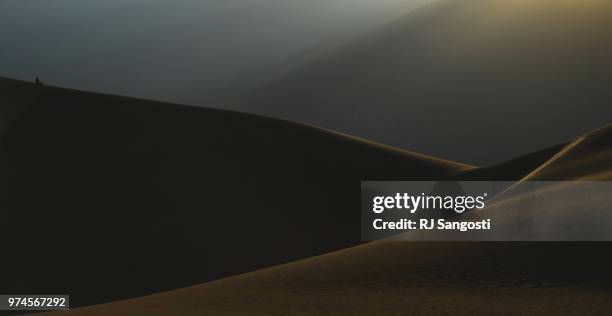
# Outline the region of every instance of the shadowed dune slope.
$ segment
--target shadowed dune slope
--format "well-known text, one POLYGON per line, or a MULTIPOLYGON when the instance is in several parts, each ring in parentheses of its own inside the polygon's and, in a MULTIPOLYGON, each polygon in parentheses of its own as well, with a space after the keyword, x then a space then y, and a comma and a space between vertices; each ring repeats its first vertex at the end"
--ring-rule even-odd
POLYGON ((379 28, 321 59, 289 73, 278 80, 244 97, 238 104, 240 109, 331 128, 403 148, 480 165, 496 163, 556 143, 606 124, 612 116, 612 91, 609 87, 612 71, 612 46, 607 29, 612 29, 612 2, 607 0, 515 0, 442 0, 422 8, 379 28))
MULTIPOLYGON (((487 315, 494 314, 523 315, 605 315, 612 312, 609 302, 612 298, 611 247, 610 243, 508 243, 375 242, 280 266, 188 288, 136 299, 75 310, 66 315, 285 315, 438 315, 442 314, 463 315, 487 315)), ((608 126, 562 146, 542 163, 543 168, 528 177, 540 180, 579 179, 609 173, 612 169, 612 160, 598 157, 609 157, 612 137, 612 126, 608 126), (581 166, 581 172, 573 166, 581 166)))
POLYGON ((71 293, 74 305, 92 304, 182 287, 320 254, 360 243, 359 214, 352 211, 359 208, 360 181, 368 179, 437 179, 470 166, 428 157, 303 125, 239 113, 191 107, 42 86, 0 78, 0 95, 2 123, 0 133, 0 239, 10 241, 1 265, 7 273, 0 275, 0 283, 5 293, 31 293, 33 288, 42 293, 71 293))

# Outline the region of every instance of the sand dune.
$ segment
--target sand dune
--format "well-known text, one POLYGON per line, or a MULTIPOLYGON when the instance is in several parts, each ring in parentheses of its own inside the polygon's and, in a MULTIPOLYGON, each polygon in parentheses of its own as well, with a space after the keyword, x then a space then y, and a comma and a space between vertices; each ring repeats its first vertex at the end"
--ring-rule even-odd
POLYGON ((557 181, 568 180, 609 180, 610 164, 612 156, 612 125, 609 124, 598 129, 570 140, 564 143, 546 148, 508 161, 500 164, 460 171, 451 177, 455 179, 468 180, 493 180, 504 181, 508 180, 541 181, 553 180, 557 181))
POLYGON ((611 180, 612 178, 610 162, 612 161, 612 125, 608 125, 576 139, 568 144, 557 154, 541 166, 525 177, 524 180, 545 180, 551 178, 559 179, 600 180, 611 180))
POLYGON ((312 127, 245 114, 184 106, 55 88, 0 78, 1 110, 5 124, 0 141, 0 200, 3 217, 0 223, 0 239, 11 240, 9 253, 1 267, 13 273, 0 275, 1 288, 9 293, 22 293, 37 289, 43 293, 70 292, 76 305, 94 304, 182 287, 320 254, 360 244, 359 218, 351 212, 359 206, 359 181, 363 179, 434 179, 471 167, 466 165, 420 155, 312 127), (31 252, 31 245, 40 243, 48 245, 31 252))
MULTIPOLYGON (((321 315, 490 314, 499 310, 511 314, 608 314, 612 279, 608 243, 496 243, 390 242, 371 243, 283 265, 178 290, 107 304, 92 306, 52 315, 196 315, 321 315)), ((332 208, 346 217, 355 206, 334 204, 323 207, 308 202, 331 203, 329 194, 324 201, 316 196, 326 191, 343 192, 340 186, 350 186, 361 177, 407 179, 442 177, 453 179, 485 179, 502 173, 506 179, 566 180, 599 177, 612 172, 609 156, 612 127, 606 127, 562 144, 495 166, 479 169, 416 155, 313 128, 236 113, 191 108, 49 88, 45 88, 43 102, 32 107, 6 135, 4 146, 24 159, 26 153, 39 158, 34 152, 12 147, 11 137, 16 137, 31 148, 40 148, 44 144, 26 132, 44 123, 49 135, 36 135, 64 150, 80 144, 68 153, 83 155, 94 148, 74 139, 57 137, 75 137, 75 129, 89 141, 107 151, 119 145, 142 144, 143 137, 161 127, 163 132, 156 139, 158 149, 180 140, 182 148, 163 151, 169 156, 185 151, 190 154, 175 158, 174 172, 181 172, 176 165, 192 160, 207 166, 217 154, 224 156, 206 170, 192 162, 185 174, 196 172, 202 177, 179 188, 187 190, 216 169, 226 177, 230 169, 220 161, 234 161, 257 185, 249 186, 248 177, 233 176, 240 182, 221 183, 193 193, 198 196, 252 190, 258 194, 250 201, 267 201, 266 194, 278 193, 296 174, 301 181, 291 182, 291 188, 310 193, 308 197, 281 209, 286 215, 328 217, 332 208), (109 134, 97 135, 101 128, 107 132, 127 118, 137 129, 124 129, 107 143, 109 134), (79 111, 79 117, 88 119, 82 124, 62 119, 67 111, 79 111), (209 139, 229 136, 224 146, 209 139), (119 142, 127 136, 132 137, 132 142, 119 142), (247 146, 249 151, 238 151, 238 146, 247 146), (274 180, 261 181, 270 175, 274 180)), ((181 217, 213 232, 202 231, 202 236, 189 235, 189 224, 180 225, 187 233, 182 239, 161 240, 169 234, 148 233, 156 239, 146 241, 160 248, 161 243, 191 242, 196 245, 232 247, 239 254, 229 255, 221 251, 207 253, 212 257, 201 258, 189 253, 199 248, 190 248, 163 263, 181 269, 194 260, 203 263, 265 257, 267 264, 300 256, 291 253, 292 248, 317 252, 299 236, 270 223, 275 217, 249 217, 259 227, 240 226, 229 236, 226 229, 207 224, 210 216, 227 221, 213 209, 192 209, 201 218, 181 217), (280 233, 286 242, 260 246, 278 239, 280 233), (283 251, 286 257, 274 258, 275 251, 283 251)), ((100 267, 100 261, 80 261, 92 255, 106 264, 113 262, 119 265, 136 260, 121 249, 108 250, 91 245, 66 258, 73 267, 100 267)), ((169 268, 149 272, 140 279, 124 279, 103 285, 107 292, 129 285, 133 290, 147 277, 148 290, 158 283, 167 285, 174 270, 169 268)), ((347 229, 317 226, 317 241, 340 247, 351 242, 342 236, 359 224, 347 223, 347 229)), ((140 234, 149 231, 141 217, 149 208, 135 208, 139 221, 132 221, 123 235, 121 226, 111 227, 123 238, 136 231, 140 234)), ((229 217, 243 216, 247 210, 272 211, 271 205, 257 205, 258 209, 240 209, 229 217)), ((88 212, 82 223, 102 210, 90 205, 79 210, 88 212)), ((132 186, 129 168, 122 168, 122 179, 132 186)), ((25 179, 39 179, 42 171, 48 177, 50 171, 35 168, 36 173, 25 179)), ((183 278, 199 273, 196 267, 187 266, 183 278)), ((85 287, 72 286, 72 294, 79 297, 85 287)), ((354 198, 354 194, 345 191, 335 198, 354 198)), ((85 155, 89 162, 109 162, 94 155, 96 159, 85 155)), ((86 229, 96 229, 100 219, 96 219, 86 229)), ((314 228, 307 217, 303 230, 314 228)), ((121 154, 131 157, 135 151, 121 150, 121 154)), ((120 274, 124 278, 136 271, 131 269, 120 274)), ((119 271, 111 266, 101 275, 119 271)), ((72 167, 60 164, 64 173, 72 167)), ((185 195, 176 197, 176 202, 184 201, 185 195)), ((65 177, 58 185, 67 187, 65 177)), ((121 241, 110 240, 110 244, 120 245, 121 241)))
POLYGON ((329 55, 292 72, 244 97, 240 109, 331 128, 403 148, 481 165, 495 163, 560 142, 608 123, 612 115, 610 82, 612 70, 612 46, 606 31, 612 28, 612 2, 604 0, 573 1, 569 0, 508 1, 504 0, 443 0, 415 11, 362 37, 329 55))

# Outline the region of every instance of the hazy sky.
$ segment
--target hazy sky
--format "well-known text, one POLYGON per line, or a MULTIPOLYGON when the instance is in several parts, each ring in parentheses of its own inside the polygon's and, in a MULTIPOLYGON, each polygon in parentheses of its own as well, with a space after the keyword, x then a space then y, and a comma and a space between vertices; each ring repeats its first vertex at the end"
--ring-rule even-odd
POLYGON ((430 0, 143 0, 46 0, 2 0, 0 4, 0 76, 31 80, 37 75, 49 84, 95 91, 219 107, 221 104, 209 104, 220 89, 238 89, 249 85, 277 72, 288 64, 296 63, 318 51, 361 33, 430 0))

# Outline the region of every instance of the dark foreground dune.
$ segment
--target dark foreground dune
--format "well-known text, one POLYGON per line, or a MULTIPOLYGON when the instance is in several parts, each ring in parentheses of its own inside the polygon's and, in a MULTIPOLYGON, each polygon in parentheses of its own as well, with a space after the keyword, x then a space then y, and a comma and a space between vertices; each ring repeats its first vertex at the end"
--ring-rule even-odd
MULTIPOLYGON (((612 313, 612 275, 610 271, 612 246, 608 243, 547 243, 423 242, 395 242, 383 241, 368 244, 280 266, 183 289, 126 301, 74 310, 68 313, 57 313, 52 315, 314 315, 580 315, 607 315, 612 313)), ((522 178, 543 180, 580 179, 612 180, 612 127, 608 126, 562 145, 479 171, 475 168, 461 173, 465 175, 475 173, 482 177, 503 171, 518 170, 522 178), (527 157, 541 162, 532 171, 522 174, 529 162, 527 157)))
POLYGON ((48 87, 0 78, 0 240, 8 241, 1 265, 0 281, 2 293, 71 293, 74 306, 94 304, 174 289, 317 255, 360 244, 359 215, 352 211, 359 208, 360 181, 366 179, 436 179, 471 167, 376 144, 312 127, 245 114, 176 105, 48 87))
POLYGON ((1 79, 2 125, 0 144, 1 198, 2 215, 0 238, 11 241, 1 267, 10 273, 0 276, 4 293, 70 293, 74 307, 142 296, 131 300, 73 310, 70 315, 152 315, 311 314, 347 314, 482 313, 503 310, 513 313, 550 312, 608 312, 605 302, 611 298, 609 243, 419 243, 379 242, 353 247, 360 243, 359 184, 361 180, 430 180, 450 179, 473 180, 567 180, 576 179, 607 180, 611 179, 612 131, 609 126, 561 144, 497 165, 478 168, 399 150, 313 127, 239 113, 205 109, 55 88, 1 79), (309 257, 313 258, 208 283, 213 280, 309 257), (144 295, 196 284, 200 285, 150 296, 144 295))

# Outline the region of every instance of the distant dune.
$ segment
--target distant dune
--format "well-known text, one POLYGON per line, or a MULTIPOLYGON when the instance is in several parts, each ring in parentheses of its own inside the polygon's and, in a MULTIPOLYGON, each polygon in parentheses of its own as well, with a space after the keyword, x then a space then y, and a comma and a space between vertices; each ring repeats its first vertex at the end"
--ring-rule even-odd
POLYGON ((315 62, 310 63, 247 95, 237 103, 242 110, 323 126, 399 147, 479 165, 492 164, 560 142, 608 123, 612 115, 612 90, 608 87, 612 78, 612 43, 607 30, 612 29, 612 2, 605 0, 537 0, 443 0, 424 7, 377 29, 315 62))
POLYGON ((420 155, 309 126, 239 113, 184 106, 49 87, 0 78, 1 109, 0 150, 0 204, 3 216, 0 222, 0 239, 11 241, 2 265, 9 273, 0 275, 0 283, 5 293, 31 293, 31 288, 43 293, 71 292, 73 304, 80 305, 99 303, 177 288, 321 254, 360 243, 359 215, 352 211, 359 208, 360 181, 366 179, 437 179, 471 167, 466 165, 420 155))
MULTIPOLYGON (((52 315, 224 315, 468 315, 606 315, 612 312, 609 302, 612 298, 611 247, 609 243, 535 243, 387 242, 372 243, 280 266, 188 288, 136 299, 75 310, 69 313, 57 313, 52 315)), ((546 180, 595 178, 601 180, 612 180, 612 125, 578 138, 572 142, 514 160, 496 167, 505 170, 523 170, 523 166, 510 166, 514 164, 528 164, 528 158, 538 160, 540 164, 524 178, 546 180)), ((477 175, 482 176, 487 172, 494 177, 496 168, 491 166, 477 175)), ((462 173, 474 173, 479 169, 470 169, 462 173)))
POLYGON ((612 159, 612 123, 605 126, 561 144, 540 150, 536 152, 519 157, 500 164, 460 171, 451 178, 473 180, 479 179, 484 180, 496 180, 503 181, 511 179, 539 181, 586 180, 610 180, 611 163, 612 159))

